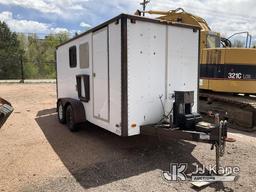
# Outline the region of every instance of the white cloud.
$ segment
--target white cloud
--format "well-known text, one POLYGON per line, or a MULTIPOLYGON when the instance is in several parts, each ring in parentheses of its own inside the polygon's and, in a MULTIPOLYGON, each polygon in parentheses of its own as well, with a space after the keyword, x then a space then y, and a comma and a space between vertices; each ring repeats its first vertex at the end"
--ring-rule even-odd
POLYGON ((5 12, 0 13, 0 20, 2 21, 6 21, 12 19, 12 13, 7 11, 3 11, 5 12))
POLYGON ((221 0, 223 1, 215 0, 192 0, 194 1, 184 0, 177 1, 173 0, 159 0, 157 1, 152 1, 148 9, 165 10, 171 10, 180 7, 184 8, 186 11, 199 16, 203 18, 207 21, 209 25, 214 31, 219 32, 227 36, 233 33, 241 31, 248 31, 254 35, 256 35, 256 23, 254 22, 256 18, 255 12, 256 8, 256 1, 252 0, 221 0))
POLYGON ((84 10, 84 8, 83 4, 88 1, 86 0, 0 0, 0 4, 17 6, 25 8, 32 9, 38 11, 42 13, 51 13, 63 16, 64 17, 70 17, 72 12, 74 14, 76 13, 72 11, 80 11, 84 10))
MULTIPOLYGON (((256 7, 256 0, 193 0, 194 1, 188 0, 151 0, 150 4, 148 4, 147 9, 160 10, 172 10, 181 7, 186 11, 196 15, 200 16, 206 20, 211 28, 216 32, 220 32, 225 35, 230 35, 233 33, 240 31, 249 31, 252 35, 256 35, 256 17, 255 13, 256 7)), ((113 16, 122 12, 127 13, 133 14, 137 9, 142 9, 139 3, 143 0, 131 0, 127 1, 119 0, 104 1, 100 0, 91 0, 82 5, 88 9, 84 14, 87 22, 90 21, 90 23, 97 24, 104 21, 104 18, 108 19, 113 16), (101 21, 99 22, 99 18, 101 21)))
POLYGON ((81 22, 80 24, 80 28, 81 27, 91 28, 92 26, 90 24, 83 22, 81 22))
POLYGON ((69 32, 67 28, 62 28, 58 27, 56 28, 52 28, 50 29, 51 33, 56 33, 69 32))
POLYGON ((0 19, 1 21, 5 21, 11 29, 12 30, 18 32, 30 32, 34 31, 36 33, 40 32, 41 33, 47 32, 49 27, 50 26, 44 23, 40 23, 36 21, 24 20, 17 20, 13 18, 13 16, 12 12, 8 12, 6 11, 1 13, 0 14, 0 19))
POLYGON ((41 23, 37 21, 27 20, 20 20, 13 18, 13 16, 12 12, 5 11, 5 12, 0 13, 0 20, 6 22, 12 31, 18 32, 29 33, 35 33, 42 34, 53 33, 64 32, 68 32, 68 29, 64 28, 58 28, 60 27, 55 28, 50 26, 52 25, 45 23, 41 23))
MULTIPOLYGON (((161 10, 168 10, 180 7, 193 14, 203 17, 208 23, 213 30, 227 36, 235 32, 242 31, 248 31, 254 35, 256 35, 256 17, 255 13, 256 7, 256 0, 250 0, 192 0, 152 0, 146 9, 161 10)), ((120 13, 128 13, 133 14, 136 9, 142 9, 139 3, 143 0, 131 0, 127 1, 121 0, 113 0, 109 1, 99 0, 0 0, 0 4, 23 7, 35 10, 44 14, 41 16, 53 22, 60 18, 67 23, 71 23, 86 27, 88 23, 92 24, 94 26, 120 13)), ((22 18, 25 16, 21 14, 22 18)))
POLYGON ((0 2, 1 4, 10 5, 20 6, 21 7, 33 9, 43 12, 48 13, 55 13, 60 14, 61 12, 60 8, 58 7, 53 3, 51 3, 46 0, 0 0, 0 2))

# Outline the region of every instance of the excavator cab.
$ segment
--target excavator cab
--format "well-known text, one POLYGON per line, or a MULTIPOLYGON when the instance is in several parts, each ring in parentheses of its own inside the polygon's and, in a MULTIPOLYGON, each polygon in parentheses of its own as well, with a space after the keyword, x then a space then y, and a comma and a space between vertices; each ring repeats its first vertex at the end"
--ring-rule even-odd
POLYGON ((207 32, 206 35, 206 47, 204 48, 220 48, 221 46, 221 38, 219 33, 213 32, 207 32))

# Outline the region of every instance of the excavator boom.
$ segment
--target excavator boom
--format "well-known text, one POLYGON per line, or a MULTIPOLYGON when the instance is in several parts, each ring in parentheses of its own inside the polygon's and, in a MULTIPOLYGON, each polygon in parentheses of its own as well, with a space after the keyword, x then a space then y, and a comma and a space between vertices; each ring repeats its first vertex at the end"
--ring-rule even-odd
POLYGON ((161 15, 158 19, 171 21, 176 22, 180 22, 186 24, 194 25, 200 27, 202 31, 211 31, 211 30, 207 23, 203 18, 199 17, 187 12, 184 9, 180 8, 176 8, 178 9, 167 11, 161 11, 153 10, 145 11, 144 13, 152 14, 157 15, 161 15))

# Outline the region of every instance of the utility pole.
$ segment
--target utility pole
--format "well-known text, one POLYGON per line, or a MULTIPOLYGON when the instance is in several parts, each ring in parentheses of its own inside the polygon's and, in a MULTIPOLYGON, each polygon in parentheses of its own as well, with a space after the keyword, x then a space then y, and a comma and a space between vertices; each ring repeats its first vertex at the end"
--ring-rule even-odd
POLYGON ((145 16, 145 12, 147 4, 151 1, 149 0, 143 0, 143 2, 139 4, 143 6, 143 16, 145 16))

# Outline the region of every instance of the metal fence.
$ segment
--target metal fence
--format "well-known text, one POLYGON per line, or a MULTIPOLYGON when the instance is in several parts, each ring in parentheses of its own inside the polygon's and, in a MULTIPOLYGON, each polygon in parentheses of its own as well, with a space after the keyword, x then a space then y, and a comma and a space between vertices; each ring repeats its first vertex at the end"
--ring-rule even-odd
POLYGON ((0 80, 11 80, 11 79, 15 80, 36 79, 52 79, 56 78, 56 68, 55 61, 46 61, 42 62, 40 61, 30 61, 23 58, 19 56, 14 56, 6 57, 0 56, 0 80))

